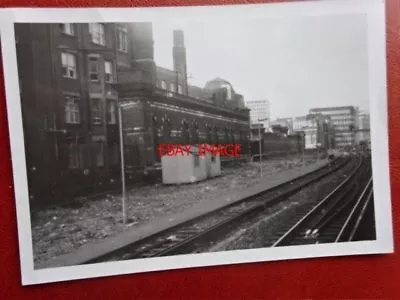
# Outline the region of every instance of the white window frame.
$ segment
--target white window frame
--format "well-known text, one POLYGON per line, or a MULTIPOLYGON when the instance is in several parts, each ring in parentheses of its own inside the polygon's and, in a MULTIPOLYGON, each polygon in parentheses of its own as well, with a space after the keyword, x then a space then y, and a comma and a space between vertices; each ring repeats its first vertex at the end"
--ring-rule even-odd
POLYGON ((127 53, 128 51, 128 34, 127 29, 125 26, 119 25, 117 28, 117 50, 122 52, 127 53))
POLYGON ((175 84, 174 83, 170 83, 170 90, 171 92, 175 92, 175 84))
POLYGON ((107 116, 107 120, 108 124, 116 124, 116 119, 117 105, 115 100, 108 100, 107 116))
POLYGON ((73 23, 61 23, 60 25, 60 29, 62 33, 67 35, 74 36, 75 34, 75 28, 73 23))
POLYGON ((89 80, 92 81, 99 81, 100 79, 99 60, 99 58, 94 56, 89 56, 88 65, 89 80))
POLYGON ((65 122, 69 124, 80 124, 80 101, 78 97, 66 96, 65 99, 65 122))
POLYGON ((183 93, 183 90, 182 85, 178 85, 178 93, 181 94, 183 93))
POLYGON ((105 28, 104 24, 100 23, 89 23, 89 32, 91 36, 91 41, 96 44, 104 46, 106 45, 105 36, 105 28))
POLYGON ((61 55, 62 72, 62 76, 65 78, 76 79, 77 77, 77 72, 76 55, 72 54, 73 53, 62 52, 61 55))
POLYGON ((102 113, 102 106, 101 99, 97 98, 93 98, 92 100, 91 98, 91 104, 92 120, 92 124, 102 124, 102 118, 103 120, 102 113), (94 104, 97 103, 98 105, 99 106, 95 108, 94 104))
POLYGON ((161 82, 161 87, 162 89, 166 89, 167 88, 167 84, 163 79, 161 82))
POLYGON ((105 82, 109 83, 113 83, 114 79, 113 72, 113 65, 112 61, 106 60, 104 62, 104 70, 105 82))

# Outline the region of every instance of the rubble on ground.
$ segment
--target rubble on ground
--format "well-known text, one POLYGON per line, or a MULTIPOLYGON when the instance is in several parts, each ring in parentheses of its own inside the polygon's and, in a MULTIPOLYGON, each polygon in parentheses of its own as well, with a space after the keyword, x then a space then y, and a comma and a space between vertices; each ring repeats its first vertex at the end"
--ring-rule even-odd
MULTIPOLYGON (((72 252, 84 244, 104 239, 127 229, 149 222, 158 217, 180 213, 197 203, 207 201, 211 201, 222 192, 227 192, 232 189, 241 189, 249 187, 274 176, 279 172, 286 169, 297 169, 302 167, 302 163, 298 158, 285 161, 265 161, 262 165, 263 171, 260 175, 260 164, 255 162, 235 167, 224 169, 221 176, 201 182, 191 184, 166 186, 159 184, 146 186, 129 190, 127 194, 127 208, 128 224, 122 224, 122 203, 120 195, 109 195, 101 199, 93 201, 86 201, 82 198, 80 207, 63 207, 47 209, 36 213, 32 220, 32 235, 35 264, 40 264, 50 259, 60 255, 72 252)), ((310 159, 305 164, 314 163, 310 159)))

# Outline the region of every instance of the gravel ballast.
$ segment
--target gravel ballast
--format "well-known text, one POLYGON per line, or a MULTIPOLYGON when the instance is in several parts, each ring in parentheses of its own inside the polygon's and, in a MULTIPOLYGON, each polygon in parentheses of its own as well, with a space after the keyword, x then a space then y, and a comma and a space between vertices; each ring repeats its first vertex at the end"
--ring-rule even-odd
MULTIPOLYGON (((166 186, 159 184, 146 186, 129 190, 127 194, 127 208, 128 224, 122 224, 122 203, 120 195, 109 195, 99 200, 81 202, 79 206, 66 206, 45 209, 34 213, 31 218, 33 247, 35 265, 40 265, 52 258, 72 252, 87 243, 99 241, 119 233, 130 228, 148 223, 159 217, 173 214, 182 213, 197 203, 211 201, 222 193, 226 193, 235 189, 245 189, 273 177, 280 172, 293 172, 301 170, 303 166, 299 159, 291 159, 285 162, 275 161, 263 161, 263 171, 261 179, 259 163, 251 163, 232 168, 227 168, 223 170, 222 176, 198 183, 172 186, 166 186)), ((316 162, 315 161, 309 160, 304 164, 308 165, 316 162)))

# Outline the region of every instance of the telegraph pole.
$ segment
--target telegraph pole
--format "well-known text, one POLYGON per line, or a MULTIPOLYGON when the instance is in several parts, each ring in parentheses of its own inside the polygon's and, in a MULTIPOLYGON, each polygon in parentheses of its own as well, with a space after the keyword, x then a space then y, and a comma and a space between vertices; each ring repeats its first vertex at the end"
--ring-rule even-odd
POLYGON ((262 151, 261 130, 261 124, 263 124, 259 122, 261 122, 269 120, 269 118, 265 118, 263 119, 258 119, 258 127, 259 143, 259 147, 260 163, 260 177, 262 177, 262 170, 263 172, 262 165, 262 151))
POLYGON ((120 103, 118 103, 118 117, 119 127, 120 147, 121 168, 122 193, 122 215, 123 223, 126 224, 126 190, 125 175, 125 171, 124 150, 123 130, 122 125, 122 107, 120 103))
POLYGON ((124 144, 123 126, 122 117, 123 108, 128 107, 134 105, 134 103, 130 102, 129 102, 125 104, 118 103, 118 120, 120 144, 120 155, 121 165, 122 197, 122 215, 123 223, 126 224, 127 220, 127 215, 126 194, 126 190, 125 169, 124 144))

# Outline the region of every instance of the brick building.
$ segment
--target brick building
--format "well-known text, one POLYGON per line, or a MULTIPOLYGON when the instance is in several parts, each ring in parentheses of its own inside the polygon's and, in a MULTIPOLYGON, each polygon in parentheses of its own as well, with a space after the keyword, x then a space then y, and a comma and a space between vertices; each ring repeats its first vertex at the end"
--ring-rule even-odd
POLYGON ((131 106, 123 111, 123 125, 127 145, 125 151, 131 175, 142 174, 146 166, 151 166, 158 160, 154 150, 159 142, 178 140, 184 142, 194 143, 200 140, 228 142, 233 140, 247 142, 249 127, 249 111, 242 107, 235 106, 218 90, 213 91, 207 101, 189 96, 186 73, 186 55, 182 31, 174 31, 174 70, 164 70, 157 67, 154 61, 152 27, 150 23, 84 23, 78 24, 16 24, 15 28, 17 52, 29 187, 31 199, 54 201, 63 195, 67 197, 117 187, 120 174, 120 154, 118 132, 118 108, 121 103, 130 102, 131 106), (171 72, 175 79, 167 85, 164 76, 170 78, 171 72))

